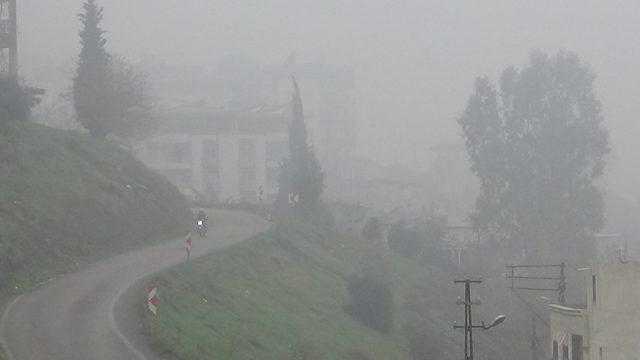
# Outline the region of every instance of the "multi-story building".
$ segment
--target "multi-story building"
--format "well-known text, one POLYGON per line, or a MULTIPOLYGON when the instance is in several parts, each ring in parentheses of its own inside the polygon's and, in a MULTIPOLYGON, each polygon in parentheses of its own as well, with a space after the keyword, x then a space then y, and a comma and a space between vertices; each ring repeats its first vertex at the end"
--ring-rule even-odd
POLYGON ((188 196, 216 201, 240 200, 250 202, 270 201, 277 191, 280 163, 288 151, 288 125, 291 121, 292 75, 297 78, 301 91, 309 139, 325 171, 335 178, 335 164, 348 155, 352 141, 350 135, 354 122, 351 97, 354 73, 351 67, 314 63, 298 64, 291 60, 280 66, 267 67, 261 71, 249 61, 234 58, 225 60, 215 69, 203 66, 169 67, 154 68, 153 84, 164 109, 157 116, 161 126, 158 132, 136 145, 136 154, 143 162, 165 175, 188 196))
POLYGON ((637 299, 640 295, 640 262, 628 261, 622 257, 614 261, 600 264, 584 270, 588 280, 585 305, 551 305, 551 357, 555 360, 637 360, 640 356, 640 342, 638 338, 640 331, 640 303, 637 299))
POLYGON ((268 110, 258 108, 232 111, 221 111, 191 108, 164 112, 159 119, 159 126, 154 135, 136 144, 135 153, 139 159, 168 178, 185 194, 193 198, 211 201, 246 201, 252 203, 271 200, 277 193, 281 161, 288 156, 288 124, 290 120, 290 107, 285 106, 268 110))

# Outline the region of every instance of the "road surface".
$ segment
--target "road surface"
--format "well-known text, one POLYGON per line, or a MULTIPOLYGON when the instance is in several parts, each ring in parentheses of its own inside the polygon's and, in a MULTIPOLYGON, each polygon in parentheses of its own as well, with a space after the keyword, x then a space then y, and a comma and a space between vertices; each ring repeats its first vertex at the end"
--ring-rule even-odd
MULTIPOLYGON (((135 315, 136 301, 144 301, 144 293, 138 290, 143 279, 156 272, 186 261, 186 253, 183 239, 138 250, 100 261, 77 272, 51 281, 31 293, 18 297, 5 308, 0 319, 0 343, 8 355, 8 360, 153 360, 154 356, 147 347, 139 331, 140 324, 135 315)), ((212 217, 214 223, 207 238, 201 239, 196 233, 193 239, 192 258, 203 255, 214 249, 230 245, 267 229, 269 223, 253 215, 235 212, 215 211, 212 217)))

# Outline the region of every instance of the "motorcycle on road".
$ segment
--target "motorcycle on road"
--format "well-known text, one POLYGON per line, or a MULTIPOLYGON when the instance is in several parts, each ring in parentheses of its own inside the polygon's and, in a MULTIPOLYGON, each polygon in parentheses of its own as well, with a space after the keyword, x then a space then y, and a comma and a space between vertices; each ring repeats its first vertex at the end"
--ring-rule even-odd
POLYGON ((206 223, 202 220, 198 220, 196 224, 196 230, 200 237, 204 238, 206 235, 207 231, 207 227, 206 223))

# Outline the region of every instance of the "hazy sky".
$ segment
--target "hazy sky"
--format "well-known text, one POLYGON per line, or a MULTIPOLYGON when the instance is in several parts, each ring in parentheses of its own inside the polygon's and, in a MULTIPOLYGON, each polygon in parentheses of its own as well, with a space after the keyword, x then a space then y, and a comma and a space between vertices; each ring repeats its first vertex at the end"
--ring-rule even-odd
MULTIPOLYGON (((215 62, 224 54, 246 54, 265 64, 280 63, 295 50, 300 60, 312 60, 322 57, 328 62, 355 66, 357 70, 357 100, 360 137, 388 142, 386 146, 359 141, 360 152, 425 168, 425 154, 430 146, 439 141, 460 141, 456 118, 462 111, 476 75, 488 75, 495 79, 506 65, 523 65, 532 49, 553 53, 560 49, 575 50, 597 75, 596 86, 612 136, 616 166, 640 168, 639 147, 635 146, 640 130, 636 117, 640 112, 639 90, 640 78, 640 1, 588 0, 394 0, 229 0, 100 0, 104 8, 109 50, 134 60, 150 57, 176 63, 202 64, 215 62)), ((81 9, 82 0, 19 0, 21 58, 32 61, 51 61, 58 64, 71 63, 76 57, 79 25, 75 16, 81 9)), ((627 174, 610 181, 636 184, 640 179, 637 175, 627 174)))

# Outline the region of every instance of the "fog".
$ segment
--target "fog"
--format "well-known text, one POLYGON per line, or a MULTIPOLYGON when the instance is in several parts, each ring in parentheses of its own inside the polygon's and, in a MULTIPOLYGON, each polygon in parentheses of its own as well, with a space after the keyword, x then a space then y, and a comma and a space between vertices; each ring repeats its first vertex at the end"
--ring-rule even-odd
MULTIPOLYGON (((509 64, 523 64, 532 48, 555 54, 558 49, 574 50, 597 74, 596 88, 604 105, 604 113, 614 146, 612 170, 640 165, 640 159, 635 158, 635 140, 640 134, 635 118, 640 109, 634 90, 640 79, 636 59, 640 52, 638 12, 640 3, 633 1, 465 1, 349 1, 237 1, 103 0, 110 50, 136 61, 154 57, 178 64, 204 64, 218 61, 224 54, 245 54, 264 64, 279 64, 294 51, 299 58, 312 60, 322 58, 331 63, 354 65, 357 72, 358 149, 361 153, 388 163, 394 161, 420 168, 428 166, 427 149, 437 142, 459 142, 459 131, 454 121, 461 111, 470 92, 473 78, 483 74, 495 78, 509 64)), ((78 50, 78 21, 70 21, 81 8, 81 0, 36 1, 24 0, 19 3, 20 49, 21 59, 28 64, 45 61, 67 66, 74 61, 78 50)), ((640 179, 640 175, 624 173, 609 181, 627 187, 640 179)), ((29 78, 29 69, 25 68, 22 75, 29 78)))
MULTIPOLYGON (((628 306, 617 300, 636 298, 625 282, 635 281, 633 273, 623 267, 633 267, 640 274, 640 264, 626 257, 638 257, 637 236, 640 236, 640 125, 636 118, 640 113, 637 84, 640 84, 640 0, 96 0, 104 8, 104 19, 100 26, 105 29, 108 53, 148 71, 154 65, 214 67, 225 59, 230 78, 240 73, 247 76, 241 82, 257 74, 256 63, 260 67, 280 65, 295 55, 300 63, 324 63, 355 68, 355 87, 352 98, 355 104, 355 154, 360 157, 341 156, 342 167, 324 168, 322 162, 332 155, 314 157, 313 128, 304 122, 313 105, 305 103, 303 112, 304 84, 294 82, 291 108, 277 102, 282 88, 273 87, 269 107, 234 109, 239 115, 237 119, 223 112, 215 112, 219 124, 210 128, 223 134, 231 133, 234 141, 199 133, 198 120, 206 126, 213 108, 200 107, 196 100, 190 110, 197 121, 187 122, 179 111, 164 114, 166 121, 184 120, 185 128, 197 124, 179 134, 169 134, 163 143, 144 142, 119 143, 119 134, 108 140, 128 150, 143 162, 138 163, 132 159, 119 163, 121 150, 116 147, 101 155, 102 143, 111 132, 98 133, 96 143, 73 140, 83 134, 56 135, 34 126, 24 133, 32 136, 22 150, 27 160, 11 163, 0 170, 26 178, 48 181, 46 174, 54 174, 56 187, 46 183, 36 186, 24 181, 8 182, 8 190, 0 184, 0 193, 7 193, 7 214, 23 214, 18 210, 23 203, 36 210, 33 221, 20 223, 20 226, 34 225, 36 235, 23 231, 19 236, 9 232, 24 249, 17 247, 16 261, 11 247, 4 247, 4 224, 0 224, 0 270, 23 269, 14 265, 41 252, 47 256, 68 256, 78 245, 68 239, 84 238, 87 233, 87 251, 110 250, 99 256, 110 256, 132 245, 125 242, 136 236, 156 240, 160 231, 164 237, 182 236, 134 260, 135 253, 112 259, 77 276, 87 276, 78 286, 71 277, 44 287, 48 291, 56 286, 75 288, 75 297, 85 288, 95 292, 94 283, 106 284, 104 289, 99 289, 113 298, 105 298, 110 307, 100 310, 113 315, 116 299, 124 294, 132 299, 136 296, 122 291, 130 286, 133 277, 141 284, 152 274, 261 233, 281 219, 309 220, 296 211, 320 224, 333 240, 335 229, 348 236, 333 243, 326 242, 328 253, 318 251, 307 258, 317 257, 333 266, 334 261, 345 261, 337 267, 352 270, 352 264, 385 263, 379 273, 408 281, 398 298, 409 299, 398 307, 416 305, 416 313, 440 314, 441 318, 424 318, 431 335, 433 319, 438 327, 460 312, 454 307, 453 275, 486 276, 484 291, 477 280, 472 281, 489 300, 482 316, 488 320, 500 311, 508 311, 511 324, 508 321, 494 337, 505 344, 480 337, 481 350, 494 358, 508 358, 507 352, 521 351, 528 345, 528 339, 499 354, 510 337, 524 339, 529 335, 530 311, 545 311, 546 322, 548 308, 537 293, 526 299, 535 305, 522 308, 515 291, 513 279, 553 280, 553 288, 534 289, 559 292, 558 303, 565 306, 565 261, 567 262, 568 299, 586 303, 584 308, 553 307, 552 316, 560 316, 564 310, 570 315, 585 314, 585 309, 599 310, 596 304, 596 275, 601 289, 616 284, 616 289, 602 292, 598 301, 603 304, 611 300, 610 308, 628 306), (594 84, 596 97, 602 104, 603 126, 610 133, 609 144, 601 131, 586 134, 595 154, 576 159, 576 172, 569 171, 567 188, 583 190, 595 179, 595 191, 572 198, 560 180, 564 163, 526 164, 529 148, 524 147, 522 158, 509 157, 505 173, 518 173, 495 182, 487 173, 498 173, 492 163, 485 167, 486 184, 501 184, 492 190, 494 195, 513 188, 513 208, 504 207, 520 216, 518 221, 508 219, 525 230, 511 233, 502 240, 493 233, 492 225, 501 225, 499 216, 491 222, 469 216, 478 197, 478 183, 464 160, 462 135, 465 126, 483 121, 484 111, 492 107, 470 106, 469 98, 474 93, 474 79, 484 75, 497 85, 502 71, 510 65, 523 69, 530 60, 530 53, 540 51, 553 56, 564 50, 575 53, 597 77, 594 84), (504 285, 504 264, 537 262, 546 273, 529 269, 518 275, 511 265, 511 292, 504 285), (609 268, 586 268, 583 259, 595 260, 577 251, 593 247, 598 256, 606 252, 609 268), (369 258, 370 254, 394 254, 417 261, 423 268, 413 267, 413 263, 405 272, 404 259, 395 267, 386 265, 387 255, 369 258), (77 224, 69 234, 61 231, 59 236, 48 218, 39 219, 38 214, 51 212, 60 217, 61 229, 77 224), (249 115, 242 133, 238 118, 254 111, 268 113, 253 124, 249 115), (121 264, 137 264, 131 279, 125 281, 121 264), (606 157, 604 176, 599 177, 599 164, 589 162, 601 155, 606 157), (144 165, 170 165, 158 172, 143 172, 144 165), (94 206, 95 199, 110 199, 118 195, 125 205, 105 201, 94 206), (71 200, 45 202, 51 196, 69 194, 71 200), (40 248, 31 239, 45 239, 48 245, 40 248), (260 142, 244 139, 262 131, 260 142), (134 175, 120 179, 122 169, 135 169, 130 171, 134 175), (190 224, 196 205, 200 210, 195 218, 197 226, 190 224), (361 161, 363 156, 387 168, 361 161), (562 220, 575 218, 586 223, 577 224, 562 220), (600 189, 606 202, 602 215, 600 189), (30 194, 34 190, 34 196, 15 197, 13 194, 30 194), (207 221, 211 217, 211 232, 207 235, 207 221), (25 168, 44 169, 30 174, 25 168), (353 173, 346 175, 341 171, 348 167, 353 173), (102 181, 104 173, 115 178, 102 181), (594 240, 594 244, 578 242, 577 240, 594 240), (306 156, 294 156, 292 148, 306 156), (341 174, 337 182, 331 171, 341 174), (171 229, 171 236, 158 223, 171 229), (130 236, 129 229, 142 229, 130 236), (119 279, 107 285, 106 278, 119 279), (466 122, 462 113, 470 109, 466 122), (270 126, 280 126, 276 134, 270 126), (351 176, 361 170, 361 178, 351 176), (167 204, 168 212, 157 204, 167 204), (74 212, 57 211, 68 207, 74 212), (430 276, 412 279, 410 275, 430 276), (212 206, 208 213, 201 206, 212 206), (538 183, 527 181, 537 176, 538 183), (236 210, 253 212, 251 216, 236 210), (528 227, 521 225, 526 217, 528 227), (186 261, 182 247, 186 245, 186 261), (452 301, 439 304, 445 298, 452 301), (554 191, 544 192, 546 186, 554 191)), ((80 49, 79 34, 81 24, 76 15, 82 11, 83 0, 18 0, 19 77, 26 85, 47 90, 40 112, 33 111, 37 119, 59 95, 67 92, 62 117, 72 119, 78 104, 83 105, 78 84, 75 94, 71 91, 80 49)), ((2 343, 4 322, 22 324, 20 314, 30 314, 28 321, 7 333, 18 347, 31 352, 30 338, 22 335, 33 331, 29 324, 40 324, 36 315, 53 313, 74 297, 63 291, 51 300, 51 311, 34 311, 18 301, 13 314, 0 316, 0 346, 2 343)), ((272 271, 279 277, 295 257, 276 246, 277 251, 265 263, 269 270, 259 269, 255 273, 272 271)), ((196 303, 207 303, 226 291, 249 298, 257 295, 251 285, 233 290, 217 288, 197 295, 196 303)), ((190 79, 180 83, 168 92, 210 92, 209 83, 191 84, 190 79)), ((87 347, 67 348, 67 343, 59 341, 69 353, 66 358, 75 358, 76 354, 94 352, 93 342, 72 340, 87 347)), ((559 136, 539 147, 548 150, 544 161, 571 147, 544 147, 549 144, 565 143, 565 137, 559 136)), ((548 338, 532 339, 548 349, 553 339, 567 337, 545 324, 543 332, 550 330, 548 338)), ((344 84, 349 75, 340 78, 338 90, 332 90, 337 102, 326 101, 325 107, 342 106, 344 84)), ((12 282, 0 283, 0 306, 6 289, 8 297, 25 291, 17 281, 14 291, 12 282)), ((339 138, 340 126, 331 127, 342 120, 341 107, 322 136, 339 138)), ((500 139, 491 145, 507 145, 496 152, 486 151, 484 160, 498 157, 516 147, 503 150, 516 142, 500 139)), ((323 289, 334 299, 336 290, 343 291, 344 279, 359 279, 358 268, 356 274, 338 274, 340 287, 323 289)), ((79 326, 87 323, 82 312, 68 323, 80 324, 77 329, 60 335, 93 334, 79 326)), ((291 287, 304 293, 301 284, 317 286, 316 271, 291 287)), ((315 237, 291 240, 291 247, 313 248, 315 237)), ((498 215, 509 212, 486 200, 484 210, 498 215)), ((458 335, 449 325, 436 331, 457 340, 458 335)), ((542 115, 552 117, 560 113, 564 120, 584 108, 542 115)), ((58 326, 53 318, 43 330, 55 333, 58 326)), ((598 118, 597 110, 583 115, 585 123, 598 118)), ((263 264, 253 258, 239 259, 242 265, 263 264)), ((625 326, 624 321, 605 324, 608 330, 625 326)), ((284 239, 289 244, 288 234, 272 233, 273 239, 284 239)), ((481 148, 486 138, 476 141, 481 145, 475 148, 467 143, 469 153, 481 148)), ((103 358, 114 358, 112 349, 103 349, 103 358)), ((0 136, 0 144, 22 141, 0 136)), ((617 344, 596 338, 592 343, 594 351, 597 343, 617 344)), ((164 116, 161 112, 149 112, 139 117, 164 116)), ((95 88, 122 89, 98 83, 95 88)), ((338 314, 350 307, 339 303, 338 314)), ((454 348, 455 342, 442 345, 442 349, 454 348)), ((230 263, 219 262, 225 267, 238 259, 224 259, 230 263)), ((529 120, 525 111, 515 115, 529 120)), ((195 276, 193 281, 213 282, 195 276)), ((240 84, 246 87, 254 84, 250 80, 240 84)), ((112 121, 121 120, 118 116, 104 118, 112 121)), ((50 279, 33 277, 44 284, 50 279)), ((582 336, 576 346, 582 352, 582 336)), ((566 134, 546 129, 551 135, 566 134)), ((225 281, 233 285, 242 283, 238 280, 225 281)), ((516 130, 511 135, 526 138, 516 130)), ((134 71, 123 74, 134 78, 134 71)), ((60 272, 71 272, 79 269, 71 268, 60 272)), ((270 302, 273 294, 264 293, 270 302)), ((387 297, 391 309, 391 291, 387 297)), ((96 134, 86 125, 91 136, 96 134)), ((171 282, 158 282, 160 287, 171 282)), ((301 269, 307 260, 300 260, 301 269)), ((482 213, 482 201, 477 202, 482 213)), ((216 315, 216 311, 201 311, 216 315)), ((489 125, 477 132, 492 128, 489 125)), ((464 304, 471 305, 471 297, 464 304)))

